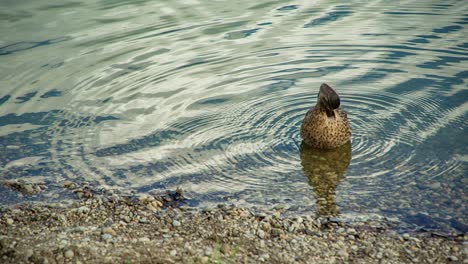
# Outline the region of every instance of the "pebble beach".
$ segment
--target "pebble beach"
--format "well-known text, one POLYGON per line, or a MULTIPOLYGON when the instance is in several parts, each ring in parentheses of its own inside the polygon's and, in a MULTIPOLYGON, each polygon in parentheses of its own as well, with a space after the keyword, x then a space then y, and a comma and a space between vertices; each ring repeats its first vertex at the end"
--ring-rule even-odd
MULTIPOLYGON (((351 223, 335 221, 331 218, 307 216, 283 216, 283 207, 277 206, 266 212, 257 212, 231 204, 221 204, 212 208, 198 209, 183 206, 183 190, 168 191, 161 193, 129 196, 95 190, 88 186, 65 182, 63 186, 75 195, 75 199, 70 205, 27 203, 11 206, 3 206, 0 211, 0 263, 7 263, 468 263, 466 259, 467 248, 466 235, 449 236, 428 232, 398 234, 384 223, 367 222, 351 223)), ((41 186, 30 186, 22 189, 40 190, 41 186)))

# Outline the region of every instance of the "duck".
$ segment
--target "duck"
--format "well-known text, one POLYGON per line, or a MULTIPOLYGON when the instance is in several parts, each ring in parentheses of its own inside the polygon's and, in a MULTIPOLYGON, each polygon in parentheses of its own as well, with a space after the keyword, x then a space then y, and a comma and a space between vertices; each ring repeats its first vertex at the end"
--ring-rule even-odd
POLYGON ((340 98, 336 91, 332 87, 325 83, 322 83, 318 92, 316 105, 307 111, 303 120, 300 131, 301 137, 304 143, 314 148, 321 149, 333 149, 343 145, 350 141, 352 133, 346 112, 340 107, 340 98))

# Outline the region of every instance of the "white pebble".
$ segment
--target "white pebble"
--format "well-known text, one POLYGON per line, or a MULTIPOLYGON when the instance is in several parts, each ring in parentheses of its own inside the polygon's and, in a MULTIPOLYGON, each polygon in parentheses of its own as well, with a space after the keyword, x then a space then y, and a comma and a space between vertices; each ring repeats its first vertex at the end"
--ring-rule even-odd
POLYGON ((74 252, 71 250, 67 250, 65 253, 65 257, 68 259, 72 259, 74 256, 74 252))

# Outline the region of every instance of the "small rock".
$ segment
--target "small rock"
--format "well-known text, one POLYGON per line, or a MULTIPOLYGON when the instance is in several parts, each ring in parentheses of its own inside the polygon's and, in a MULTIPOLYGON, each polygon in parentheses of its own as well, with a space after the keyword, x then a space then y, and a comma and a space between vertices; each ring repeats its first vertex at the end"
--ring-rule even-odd
POLYGON ((82 214, 86 214, 90 212, 90 208, 89 208, 85 206, 82 206, 78 208, 77 211, 82 214))
POLYGON ((406 234, 402 234, 404 235, 402 236, 404 240, 408 240, 410 237, 411 236, 407 233, 404 233, 406 234))
POLYGON ((78 226, 76 227, 71 229, 70 231, 73 232, 80 233, 84 233, 86 231, 86 227, 82 226, 78 226))
POLYGON ((145 195, 141 195, 139 198, 139 201, 142 202, 150 202, 155 200, 156 199, 152 196, 147 194, 143 194, 145 195))
POLYGON ((157 208, 159 208, 163 206, 163 203, 162 202, 158 200, 154 200, 153 202, 152 200, 152 205, 157 208))
POLYGON ((153 206, 153 205, 152 203, 148 203, 146 207, 149 211, 154 212, 158 211, 159 209, 157 207, 153 206))
POLYGON ((265 247, 265 241, 264 240, 260 240, 260 247, 263 248, 265 247))
POLYGON ((32 258, 31 257, 34 255, 34 251, 32 249, 28 249, 25 251, 25 255, 26 259, 32 258))
POLYGON ((143 238, 139 238, 138 241, 141 242, 146 243, 144 242, 148 242, 151 240, 147 237, 141 237, 143 238))
POLYGON ((274 209, 277 210, 281 210, 285 208, 285 205, 281 204, 279 204, 275 206, 274 209))
POLYGON ((171 250, 170 253, 171 256, 176 256, 177 252, 176 250, 171 250))
POLYGON ((338 255, 344 259, 347 259, 348 258, 348 254, 346 250, 339 250, 338 253, 338 255))
POLYGON ((264 231, 262 230, 258 230, 257 232, 257 236, 262 239, 264 239, 266 235, 264 231))
POLYGON ((181 226, 181 223, 178 221, 174 219, 172 222, 173 227, 177 227, 181 226))
POLYGON ((74 257, 74 252, 71 250, 67 250, 64 255, 66 257, 64 258, 71 259, 74 257))
POLYGON ((221 247, 220 251, 224 254, 229 254, 231 250, 229 244, 223 244, 221 247))
POLYGON ((263 212, 260 212, 256 213, 256 216, 260 218, 264 218, 268 215, 267 214, 263 212))
POLYGON ((114 237, 110 234, 106 234, 108 233, 104 234, 101 236, 102 240, 107 241, 112 239, 114 237))
POLYGON ((30 194, 34 193, 34 191, 33 186, 29 184, 25 184, 23 187, 23 189, 26 194, 30 194))
POLYGON ((8 225, 12 225, 14 222, 14 220, 10 218, 8 218, 7 217, 6 222, 8 225))
POLYGON ((204 254, 206 255, 204 256, 208 256, 212 255, 213 251, 213 248, 211 247, 207 247, 205 250, 204 254))
POLYGON ((449 256, 449 260, 452 261, 458 261, 458 258, 455 256, 449 256))
POLYGON ((71 181, 68 180, 63 182, 63 187, 66 188, 70 189, 75 187, 75 184, 71 181))
POLYGON ((141 217, 139 220, 140 223, 146 223, 147 222, 147 218, 145 217, 141 217))
POLYGON ((117 236, 117 233, 110 227, 106 227, 102 229, 102 233, 105 234, 109 234, 115 237, 117 236))

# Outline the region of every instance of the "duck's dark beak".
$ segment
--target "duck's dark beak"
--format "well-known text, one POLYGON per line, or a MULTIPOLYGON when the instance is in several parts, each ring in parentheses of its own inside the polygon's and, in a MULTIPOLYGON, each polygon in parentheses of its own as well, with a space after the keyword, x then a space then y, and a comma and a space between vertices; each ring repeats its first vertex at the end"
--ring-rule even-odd
POLYGON ((323 107, 326 111, 328 117, 334 117, 334 113, 333 110, 339 108, 340 104, 340 99, 338 95, 334 89, 328 85, 324 83, 320 86, 320 89, 318 97, 318 104, 323 107))

